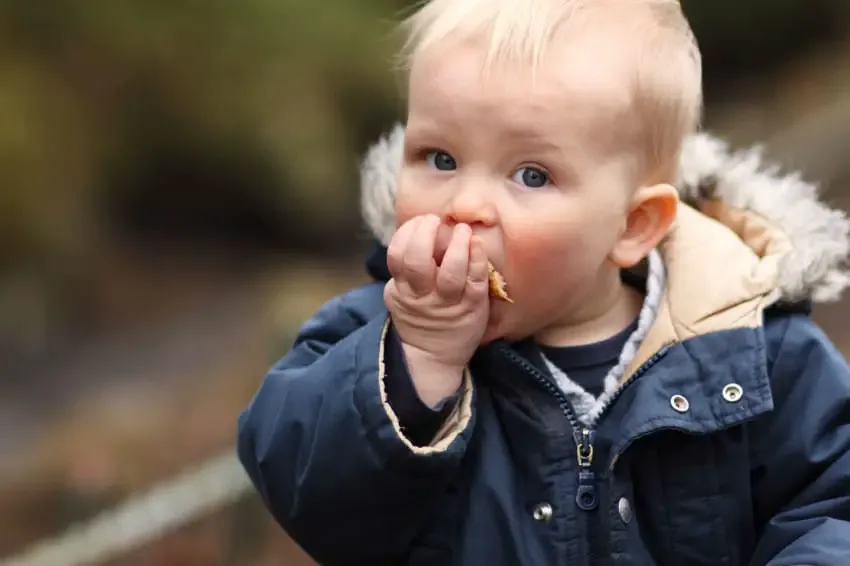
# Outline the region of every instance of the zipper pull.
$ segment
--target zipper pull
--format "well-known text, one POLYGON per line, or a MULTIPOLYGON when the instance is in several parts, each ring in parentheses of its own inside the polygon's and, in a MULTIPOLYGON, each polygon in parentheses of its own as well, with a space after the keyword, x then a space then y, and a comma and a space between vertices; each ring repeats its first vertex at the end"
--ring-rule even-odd
POLYGON ((598 503, 596 488, 595 474, 592 470, 593 452, 593 431, 586 429, 582 429, 581 434, 576 436, 578 471, 578 486, 576 496, 576 503, 579 508, 585 511, 592 511, 597 507, 598 503))

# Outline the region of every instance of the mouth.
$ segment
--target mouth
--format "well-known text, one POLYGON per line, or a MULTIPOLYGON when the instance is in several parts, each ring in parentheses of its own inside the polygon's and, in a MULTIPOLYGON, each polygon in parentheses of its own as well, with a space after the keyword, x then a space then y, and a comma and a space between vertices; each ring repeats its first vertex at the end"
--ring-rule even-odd
POLYGON ((488 262, 488 274, 489 292, 490 296, 502 301, 513 304, 513 302, 508 293, 507 288, 508 290, 507 284, 503 276, 495 268, 492 264, 488 262))

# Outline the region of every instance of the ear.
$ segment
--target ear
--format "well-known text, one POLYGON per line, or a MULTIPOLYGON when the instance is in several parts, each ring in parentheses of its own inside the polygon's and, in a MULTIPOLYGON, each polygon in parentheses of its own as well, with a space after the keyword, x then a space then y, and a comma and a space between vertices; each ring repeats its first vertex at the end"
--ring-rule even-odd
POLYGON ((649 254, 667 234, 676 217, 679 199, 677 191, 670 184, 659 184, 638 189, 631 202, 625 229, 610 254, 609 259, 621 269, 633 267, 649 254))

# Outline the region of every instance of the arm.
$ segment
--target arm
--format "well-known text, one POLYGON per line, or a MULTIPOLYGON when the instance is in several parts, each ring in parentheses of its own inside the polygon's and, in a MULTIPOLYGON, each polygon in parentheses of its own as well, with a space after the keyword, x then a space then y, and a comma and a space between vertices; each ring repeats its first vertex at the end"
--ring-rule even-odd
POLYGON ((270 371, 252 402, 239 418, 238 451, 240 459, 274 518, 313 559, 325 564, 386 563, 404 554, 463 457, 472 427, 472 383, 467 376, 463 395, 430 443, 419 447, 402 433, 398 415, 386 400, 384 355, 388 325, 385 311, 375 308, 381 314, 370 318, 355 307, 368 299, 376 305, 381 299, 380 285, 364 288, 326 304, 302 329, 291 352, 270 371))
POLYGON ((400 427, 405 437, 417 446, 425 446, 429 445, 454 411, 463 389, 451 396, 442 400, 432 407, 426 404, 416 391, 400 338, 390 324, 385 339, 385 371, 384 384, 388 403, 399 419, 400 427))
POLYGON ((761 478, 754 482, 754 502, 757 522, 765 527, 751 562, 752 565, 791 566, 811 565, 828 566, 850 564, 850 369, 840 354, 822 333, 806 316, 797 315, 777 319, 766 330, 775 409, 764 421, 752 425, 755 447, 753 475, 761 478))

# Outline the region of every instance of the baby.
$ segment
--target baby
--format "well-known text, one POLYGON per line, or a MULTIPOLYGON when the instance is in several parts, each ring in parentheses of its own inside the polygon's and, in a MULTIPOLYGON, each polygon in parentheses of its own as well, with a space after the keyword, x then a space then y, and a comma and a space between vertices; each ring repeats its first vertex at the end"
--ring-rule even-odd
POLYGON ((290 536, 321 564, 506 565, 850 565, 850 369, 808 316, 809 300, 835 300, 850 280, 838 267, 848 255, 850 226, 844 216, 818 203, 811 185, 759 171, 758 155, 730 156, 718 141, 695 133, 701 110, 701 57, 677 0, 431 0, 405 22, 409 87, 407 123, 371 150, 364 167, 363 214, 383 246, 368 262, 375 282, 330 301, 303 327, 294 347, 271 371, 239 422, 239 457, 270 511, 290 536), (507 296, 490 290, 494 269, 503 280, 507 296))

